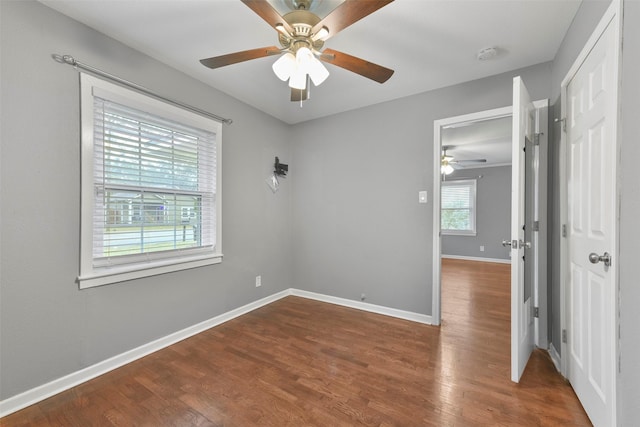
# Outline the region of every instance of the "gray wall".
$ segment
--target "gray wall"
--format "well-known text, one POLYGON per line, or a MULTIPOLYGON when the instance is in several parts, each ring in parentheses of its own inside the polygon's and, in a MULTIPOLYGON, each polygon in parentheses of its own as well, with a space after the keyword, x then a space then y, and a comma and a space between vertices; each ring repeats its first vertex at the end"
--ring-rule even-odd
POLYGON ((293 165, 297 174, 293 183, 293 242, 294 247, 293 280, 297 287, 310 291, 358 300, 363 292, 367 302, 429 315, 431 308, 433 253, 433 203, 418 204, 418 190, 428 190, 431 201, 433 185, 433 120, 512 105, 512 77, 522 75, 534 99, 548 98, 550 94, 551 63, 546 63, 524 69, 388 102, 293 126, 293 165))
POLYGON ((640 136, 638 124, 640 116, 640 1, 627 1, 624 5, 623 35, 624 39, 622 71, 621 106, 622 110, 620 135, 621 157, 619 170, 621 183, 619 262, 620 297, 620 340, 621 364, 618 384, 620 426, 636 425, 640 419, 640 333, 638 327, 640 323, 640 282, 638 278, 638 262, 640 235, 638 216, 640 212, 640 180, 638 176, 638 165, 640 165, 640 136))
POLYGON ((114 41, 35 2, 1 1, 1 151, 1 244, 0 369, 2 380, 0 399, 4 399, 143 344, 291 286, 291 182, 285 181, 275 196, 264 183, 276 155, 289 164, 288 126, 246 105, 114 41), (223 127, 223 264, 80 291, 75 281, 79 268, 79 235, 80 193, 79 90, 78 75, 71 67, 53 62, 51 53, 73 54, 76 58, 184 102, 233 119, 235 124, 223 127), (262 274, 262 288, 255 288, 255 275, 262 274))
POLYGON ((501 242, 505 239, 509 239, 510 234, 511 196, 511 166, 495 167, 457 170, 447 178, 469 177, 482 175, 482 178, 477 180, 476 194, 477 202, 476 227, 477 232, 476 236, 465 236, 443 235, 441 249, 442 255, 450 255, 510 260, 510 249, 502 246, 501 242), (480 251, 480 245, 484 246, 484 252, 480 251))

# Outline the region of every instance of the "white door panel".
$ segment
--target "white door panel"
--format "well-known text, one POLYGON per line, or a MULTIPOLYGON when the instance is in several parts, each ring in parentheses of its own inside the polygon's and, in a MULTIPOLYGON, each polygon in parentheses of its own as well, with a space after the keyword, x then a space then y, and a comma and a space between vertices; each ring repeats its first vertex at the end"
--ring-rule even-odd
POLYGON ((531 292, 527 292, 525 288, 525 263, 524 258, 530 249, 531 242, 526 240, 525 229, 525 147, 533 141, 535 129, 535 109, 527 90, 520 77, 515 77, 513 85, 512 166, 511 258, 511 379, 517 383, 520 379, 533 349, 534 336, 531 292))
POLYGON ((615 209, 616 199, 616 149, 615 136, 617 71, 614 52, 616 48, 613 25, 609 25, 567 86, 567 104, 568 232, 569 281, 567 289, 568 307, 568 346, 569 352, 567 376, 594 425, 609 426, 615 418, 614 389, 616 343, 615 330, 615 270, 601 262, 593 263, 588 259, 591 253, 602 255, 606 252, 616 261, 615 209))

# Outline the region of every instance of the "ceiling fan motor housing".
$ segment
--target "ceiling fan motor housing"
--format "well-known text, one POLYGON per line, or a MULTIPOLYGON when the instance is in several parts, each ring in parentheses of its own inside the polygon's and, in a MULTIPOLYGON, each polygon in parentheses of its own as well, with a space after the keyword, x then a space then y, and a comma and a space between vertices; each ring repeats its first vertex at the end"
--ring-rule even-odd
POLYGON ((306 10, 297 10, 282 16, 285 20, 293 29, 293 33, 290 38, 283 34, 279 34, 279 41, 283 48, 292 50, 294 55, 298 48, 304 46, 317 51, 323 47, 324 41, 319 39, 314 41, 310 38, 314 35, 311 32, 313 28, 320 20, 318 16, 306 10))

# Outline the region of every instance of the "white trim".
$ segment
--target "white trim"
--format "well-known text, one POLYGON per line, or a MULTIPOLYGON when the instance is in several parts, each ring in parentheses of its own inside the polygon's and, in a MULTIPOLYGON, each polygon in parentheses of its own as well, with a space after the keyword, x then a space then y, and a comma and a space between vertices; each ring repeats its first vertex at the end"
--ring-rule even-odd
POLYGON ((556 370, 562 374, 561 369, 561 357, 560 355, 553 344, 551 342, 549 347, 548 352, 553 363, 556 368, 556 370))
POLYGON ((81 200, 80 233, 80 266, 77 281, 80 289, 104 285, 193 268, 222 263, 222 123, 176 106, 120 86, 85 73, 80 73, 81 151, 81 200), (99 96, 165 118, 214 133, 216 158, 215 211, 215 245, 180 251, 169 251, 165 254, 159 253, 147 253, 136 258, 135 262, 126 263, 125 257, 120 257, 115 265, 104 267, 95 262, 93 255, 94 238, 93 219, 95 193, 94 170, 94 96, 99 96))
POLYGON ((402 319, 424 324, 432 324, 432 317, 427 315, 331 296, 290 288, 245 305, 168 335, 67 375, 6 399, 0 402, 0 418, 10 414, 104 374, 178 342, 281 299, 290 295, 329 303, 402 319))
POLYGON ((449 259, 464 260, 470 261, 487 262, 492 263, 511 264, 511 259, 501 259, 482 257, 477 257, 457 255, 453 255, 441 254, 441 258, 445 259, 449 259))
POLYGON ((333 304, 379 314, 393 317, 429 325, 433 325, 432 316, 407 311, 358 301, 337 297, 295 289, 291 289, 291 295, 333 304))
POLYGON ((533 233, 533 268, 534 280, 533 287, 534 307, 538 307, 539 316, 534 319, 534 341, 536 346, 540 348, 548 348, 549 342, 547 333, 549 316, 547 302, 548 288, 547 271, 547 204, 548 192, 547 187, 548 157, 549 99, 544 99, 533 103, 536 110, 536 127, 535 131, 539 137, 539 144, 534 147, 534 215, 533 220, 538 222, 538 230, 533 233))

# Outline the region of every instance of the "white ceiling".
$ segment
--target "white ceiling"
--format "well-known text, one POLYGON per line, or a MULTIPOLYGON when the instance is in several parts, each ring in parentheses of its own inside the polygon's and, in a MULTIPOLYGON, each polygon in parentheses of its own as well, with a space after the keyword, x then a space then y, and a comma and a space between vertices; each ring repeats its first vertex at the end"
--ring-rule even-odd
MULTIPOLYGON (((387 83, 380 84, 329 64, 330 77, 319 88, 312 87, 311 99, 302 105, 291 102, 289 88, 273 74, 271 64, 278 58, 268 57, 212 70, 200 64, 199 59, 255 48, 278 45, 277 32, 239 0, 39 0, 44 4, 283 121, 292 124, 390 100, 543 62, 552 60, 580 4, 580 0, 397 0, 352 25, 327 41, 325 46, 394 69, 395 73, 387 83), (501 55, 491 60, 478 62, 475 54, 485 47, 497 47, 501 55)), ((316 0, 315 11, 320 16, 327 15, 341 0, 316 0)), ((291 0, 269 0, 283 14, 291 0)))
POLYGON ((441 132, 441 142, 443 147, 448 147, 447 154, 457 160, 486 159, 486 163, 465 163, 453 166, 458 169, 482 167, 491 167, 511 164, 512 116, 493 119, 459 124, 443 128, 441 132))

